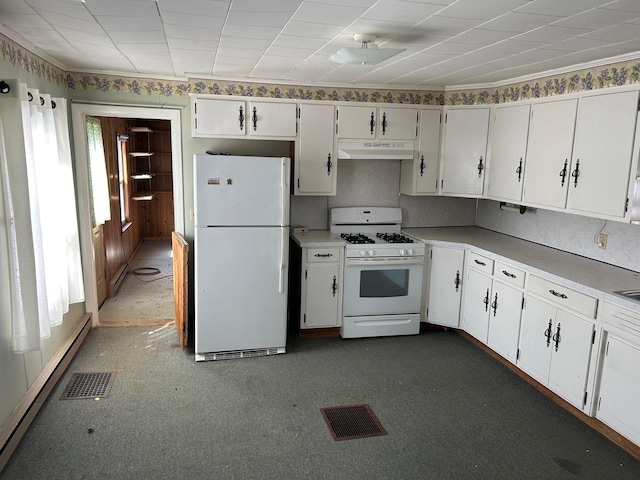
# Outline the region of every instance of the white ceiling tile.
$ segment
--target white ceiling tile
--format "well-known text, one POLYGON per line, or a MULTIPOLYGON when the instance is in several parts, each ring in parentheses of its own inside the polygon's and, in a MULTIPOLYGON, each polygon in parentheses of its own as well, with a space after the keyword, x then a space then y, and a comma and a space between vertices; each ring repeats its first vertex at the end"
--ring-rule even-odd
POLYGON ((530 14, 526 13, 511 12, 483 24, 480 28, 484 29, 510 32, 523 33, 536 28, 541 27, 562 19, 562 17, 545 15, 530 14))
POLYGON ((223 55, 217 55, 215 58, 215 65, 226 65, 241 66, 252 67, 256 64, 257 60, 255 59, 223 55))
POLYGON ((294 12, 299 6, 303 0, 278 0, 277 2, 260 0, 233 0, 232 5, 233 10, 244 12, 264 12, 294 12))
POLYGON ((163 31, 151 30, 142 30, 138 31, 112 31, 108 32, 109 37, 117 44, 125 43, 140 44, 160 43, 166 46, 165 35, 163 31))
POLYGON ((99 31, 94 33, 84 32, 66 28, 58 28, 58 30, 62 36, 73 44, 75 42, 92 44, 98 46, 104 46, 111 47, 113 44, 112 40, 105 34, 99 31))
POLYGON ((217 41, 220 37, 220 29, 211 28, 193 27, 178 25, 165 25, 165 33, 168 38, 183 39, 190 39, 193 41, 217 41))
POLYGON ((321 24, 322 25, 305 22, 300 22, 294 20, 287 24, 286 27, 282 30, 282 34, 303 37, 307 37, 321 39, 331 39, 343 31, 343 26, 336 26, 321 24))
MULTIPOLYGON (((97 16, 96 19, 101 27, 106 31, 144 31, 146 30, 163 31, 163 24, 159 16, 149 17, 139 17, 117 16, 97 16)), ((94 24, 94 28, 98 27, 94 24)))
POLYGON ((264 51, 271 45, 272 41, 271 39, 254 39, 250 38, 236 37, 228 35, 225 35, 220 38, 220 47, 226 47, 246 49, 260 49, 264 51))
POLYGON ((477 45, 482 45, 491 44, 508 39, 514 35, 514 33, 510 32, 494 30, 485 30, 484 26, 481 28, 475 28, 460 34, 450 39, 447 43, 451 42, 462 43, 477 45))
POLYGON ((199 40, 196 42, 190 39, 186 39, 169 37, 167 39, 167 43, 170 49, 184 50, 205 51, 214 51, 218 48, 219 44, 217 40, 199 40))
POLYGON ((584 0, 574 1, 542 0, 534 0, 517 9, 518 12, 539 14, 555 16, 571 16, 610 2, 612 0, 584 0))
POLYGON ((583 29, 555 26, 557 25, 549 25, 521 34, 514 38, 525 41, 550 43, 576 37, 591 32, 587 29, 583 29))
POLYGON ((443 5, 433 5, 400 0, 381 0, 362 15, 362 18, 390 22, 394 22, 410 24, 415 24, 427 18, 443 9, 443 5))
POLYGON ((469 19, 489 20, 497 16, 513 10, 526 4, 529 0, 489 0, 485 1, 471 0, 460 0, 445 8, 439 15, 449 17, 469 19))
POLYGON ((220 75, 224 77, 241 78, 245 78, 250 76, 253 67, 240 66, 226 65, 219 65, 215 64, 212 70, 212 74, 216 75, 220 75))
POLYGON ((476 27, 484 22, 478 19, 470 19, 447 17, 439 15, 432 16, 419 24, 418 28, 422 31, 439 35, 457 35, 472 28, 476 27))
POLYGON ((91 19, 91 14, 86 7, 86 4, 65 0, 29 0, 29 5, 41 13, 41 14, 45 19, 49 13, 55 13, 63 15, 86 20, 91 19))
POLYGON ((257 39, 269 39, 273 40, 281 31, 281 28, 277 27, 254 26, 251 28, 247 28, 243 25, 232 25, 226 24, 223 29, 223 34, 234 37, 257 39))
POLYGON ((344 29, 344 32, 349 34, 368 33, 374 34, 379 37, 392 38, 396 35, 404 32, 413 25, 411 22, 389 22, 364 18, 360 18, 344 29))
MULTIPOLYGON (((342 5, 368 8, 374 5, 379 0, 310 0, 314 3, 318 3, 328 5, 342 5)), ((437 3, 442 0, 437 0, 428 3, 437 3)))
POLYGON ((9 13, 30 14, 34 14, 37 12, 32 7, 23 0, 2 0, 2 9, 3 13, 9 13))
POLYGON ((625 24, 621 24, 599 30, 583 35, 583 38, 587 38, 612 42, 622 42, 635 39, 640 38, 640 25, 636 24, 627 23, 625 24))
POLYGON ((287 24, 290 18, 290 12, 262 12, 258 13, 253 11, 236 11, 232 10, 227 17, 226 25, 247 26, 276 27, 282 27, 287 24))
POLYGON ((229 47, 224 47, 220 46, 217 51, 219 56, 224 57, 230 58, 249 59, 254 62, 258 61, 264 53, 265 49, 249 49, 229 47))
MULTIPOLYGON (((93 16, 108 15, 122 16, 125 13, 130 16, 149 16, 158 15, 158 8, 155 1, 143 0, 110 0, 107 2, 97 1, 89 1, 89 3, 81 4, 87 8, 93 16)), ((69 2, 64 2, 68 4, 69 2)))
MULTIPOLYGON (((593 29, 599 29, 614 25, 631 19, 629 13, 602 9, 593 9, 556 22, 555 21, 554 25, 567 27, 593 29)), ((636 16, 637 18, 640 14, 636 16)))
POLYGON ((602 40, 590 39, 582 37, 578 37, 559 42, 555 42, 546 47, 552 50, 556 50, 568 52, 574 52, 607 46, 610 43, 602 40))
POLYGON ((168 53, 168 47, 164 44, 121 44, 117 46, 122 52, 122 53, 130 57, 138 57, 150 55, 162 55, 168 53))
POLYGON ((168 25, 177 25, 208 28, 221 28, 224 23, 224 17, 217 17, 213 16, 188 14, 179 12, 166 12, 162 14, 162 22, 168 25))
POLYGON ((288 47, 278 46, 271 46, 266 53, 268 55, 273 55, 277 56, 290 57, 298 59, 304 59, 314 54, 315 49, 309 49, 288 47))
POLYGON ((167 12, 174 12, 183 13, 191 15, 199 15, 219 17, 225 18, 231 2, 230 0, 163 0, 157 5, 163 17, 167 12))
POLYGON ((291 20, 297 21, 333 25, 342 25, 346 26, 352 22, 368 10, 364 7, 356 7, 345 5, 330 5, 307 1, 304 1, 291 20))
POLYGON ((486 47, 482 47, 481 51, 489 52, 510 53, 514 54, 524 52, 536 48, 542 47, 548 43, 526 41, 522 41, 518 39, 507 39, 506 41, 495 43, 486 47))
POLYGON ((636 0, 618 0, 606 4, 600 7, 600 8, 626 12, 640 13, 640 3, 636 0))
POLYGON ((319 39, 307 37, 303 37, 288 35, 280 35, 273 41, 273 46, 287 47, 304 48, 316 50, 322 47, 327 43, 327 39, 319 39))
POLYGON ((0 24, 3 24, 13 29, 25 28, 30 29, 52 29, 51 25, 44 18, 37 14, 33 13, 29 14, 21 13, 4 13, 0 20, 0 24))

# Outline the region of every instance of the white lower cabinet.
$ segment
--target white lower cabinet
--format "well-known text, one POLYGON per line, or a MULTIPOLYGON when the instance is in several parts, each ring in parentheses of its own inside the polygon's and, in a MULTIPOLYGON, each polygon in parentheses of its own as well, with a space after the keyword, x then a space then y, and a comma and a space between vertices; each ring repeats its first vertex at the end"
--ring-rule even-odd
POLYGON ((465 249, 432 246, 429 255, 429 267, 426 271, 428 275, 424 283, 427 287, 427 293, 423 312, 427 322, 432 324, 455 328, 459 327, 459 320, 462 290, 462 281, 465 249))
POLYGON ((487 344, 490 311, 492 307, 492 278, 477 270, 469 268, 465 277, 464 304, 464 314, 463 327, 465 331, 484 343, 487 344))
POLYGON ((513 363, 517 362, 516 361, 521 319, 521 315, 524 295, 522 291, 510 285, 494 280, 493 286, 492 305, 489 321, 489 325, 487 345, 502 356, 513 363))
POLYGON ((342 273, 343 267, 342 248, 304 248, 302 263, 301 307, 300 324, 300 329, 337 327, 341 326, 342 312, 342 273))
POLYGON ((586 403, 586 390, 592 346, 594 339, 594 323, 537 297, 527 295, 521 323, 517 365, 528 374, 578 408, 583 409, 586 403))

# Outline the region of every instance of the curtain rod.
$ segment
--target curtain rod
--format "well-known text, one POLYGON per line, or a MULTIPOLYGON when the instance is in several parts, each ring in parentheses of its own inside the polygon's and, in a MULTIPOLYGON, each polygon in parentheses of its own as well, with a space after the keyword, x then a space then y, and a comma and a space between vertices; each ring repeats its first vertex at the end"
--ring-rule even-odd
POLYGON ((99 105, 112 106, 135 107, 148 108, 167 109, 171 109, 180 110, 186 108, 186 106, 172 106, 156 105, 134 104, 120 103, 104 102, 85 100, 77 100, 71 99, 70 102, 78 104, 99 105))

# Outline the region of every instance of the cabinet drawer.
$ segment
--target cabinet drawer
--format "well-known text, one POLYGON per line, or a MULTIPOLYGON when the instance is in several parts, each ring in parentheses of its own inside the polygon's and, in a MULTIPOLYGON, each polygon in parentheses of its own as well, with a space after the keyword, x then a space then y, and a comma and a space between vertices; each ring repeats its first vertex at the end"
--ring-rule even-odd
POLYGON ((515 286, 519 288, 523 288, 526 274, 525 272, 509 265, 497 261, 495 264, 495 269, 494 274, 496 279, 506 282, 515 286))
POLYGON ((527 291, 539 296, 560 306, 564 307, 591 318, 595 318, 598 300, 595 298, 554 282, 549 281, 530 274, 527 286, 527 291))
POLYGON ((616 327, 625 332, 634 336, 636 341, 640 338, 640 313, 606 302, 602 302, 601 309, 599 316, 603 323, 616 327))
POLYGON ((488 258, 480 255, 473 252, 468 252, 468 263, 470 267, 483 272, 490 275, 493 274, 494 260, 488 258))
POLYGON ((336 263, 340 262, 340 248, 311 248, 307 249, 307 263, 328 262, 326 263, 332 262, 336 263))

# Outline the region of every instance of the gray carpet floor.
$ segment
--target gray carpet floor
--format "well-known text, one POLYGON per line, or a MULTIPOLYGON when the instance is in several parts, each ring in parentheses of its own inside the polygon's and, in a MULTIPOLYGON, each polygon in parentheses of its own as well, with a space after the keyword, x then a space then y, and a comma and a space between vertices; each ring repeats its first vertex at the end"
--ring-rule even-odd
POLYGON ((508 369, 454 332, 426 332, 418 336, 351 340, 333 339, 290 340, 287 355, 196 363, 192 353, 180 350, 173 326, 153 328, 109 328, 93 330, 2 473, 0 479, 383 479, 554 479, 639 480, 640 463, 527 384, 508 369), (369 403, 389 435, 355 440, 333 441, 318 409, 323 407, 369 403), (102 399, 59 400, 72 373, 117 371, 110 395, 102 399))

